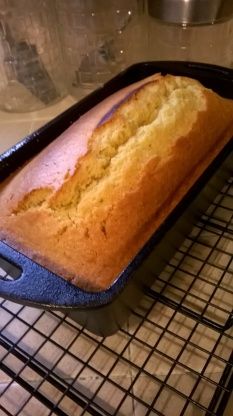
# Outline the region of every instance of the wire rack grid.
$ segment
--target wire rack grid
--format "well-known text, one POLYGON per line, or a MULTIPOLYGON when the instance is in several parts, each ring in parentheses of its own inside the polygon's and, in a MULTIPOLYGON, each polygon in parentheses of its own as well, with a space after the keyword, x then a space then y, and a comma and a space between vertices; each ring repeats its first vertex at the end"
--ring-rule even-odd
MULTIPOLYGON (((131 315, 127 324, 111 337, 103 338, 94 335, 62 313, 43 311, 23 306, 1 299, 0 314, 0 415, 44 416, 53 415, 101 416, 106 415, 161 416, 222 415, 231 391, 233 382, 232 355, 233 338, 232 321, 233 285, 233 178, 230 178, 223 189, 160 275, 156 277, 154 285, 147 289, 140 305, 131 315)), ((1 259, 0 275, 4 278, 14 275, 18 271, 1 259)))

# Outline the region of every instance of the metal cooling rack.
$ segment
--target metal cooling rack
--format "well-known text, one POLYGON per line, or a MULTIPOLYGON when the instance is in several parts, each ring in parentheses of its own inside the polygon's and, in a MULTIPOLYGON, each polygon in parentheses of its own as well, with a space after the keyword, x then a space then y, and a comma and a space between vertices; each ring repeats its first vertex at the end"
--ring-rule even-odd
MULTIPOLYGON (((232 178, 184 242, 164 271, 156 279, 152 288, 148 288, 140 305, 132 314, 127 325, 114 335, 105 339, 95 336, 61 313, 52 313, 21 306, 1 299, 0 317, 0 415, 44 416, 51 415, 99 416, 106 415, 165 416, 222 415, 233 385, 232 354, 233 339, 232 318, 233 289, 233 182, 232 178)), ((3 262, 0 273, 5 276, 12 271, 11 266, 3 262)))

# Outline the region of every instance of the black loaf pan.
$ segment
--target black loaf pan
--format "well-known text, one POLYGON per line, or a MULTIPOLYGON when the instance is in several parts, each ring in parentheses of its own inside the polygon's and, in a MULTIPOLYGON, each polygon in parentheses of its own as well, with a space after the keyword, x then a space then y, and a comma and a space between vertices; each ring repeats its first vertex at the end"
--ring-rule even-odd
MULTIPOLYGON (((0 296, 15 302, 45 309, 62 311, 94 333, 99 335, 106 336, 112 334, 123 325, 132 309, 136 306, 143 293, 145 287, 150 285, 178 247, 195 222, 205 210, 229 177, 233 164, 231 140, 162 225, 152 236, 128 266, 116 279, 109 289, 96 293, 86 292, 76 287, 50 271, 42 267, 22 254, 16 251, 4 243, 0 241, 0 256, 21 270, 20 276, 11 281, 0 279, 0 296)), ((79 102, 37 131, 23 140, 0 156, 0 182, 26 161, 37 153, 66 129, 83 114, 106 97, 123 87, 157 72, 189 76, 200 80, 206 87, 211 88, 221 95, 233 99, 233 70, 205 64, 181 62, 147 62, 133 65, 110 81, 104 86, 79 102)))

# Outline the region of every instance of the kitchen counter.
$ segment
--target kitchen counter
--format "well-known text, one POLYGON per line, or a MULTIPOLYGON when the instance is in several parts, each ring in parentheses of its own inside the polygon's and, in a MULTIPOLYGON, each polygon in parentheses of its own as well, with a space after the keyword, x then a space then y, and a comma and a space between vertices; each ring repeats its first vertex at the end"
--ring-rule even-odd
POLYGON ((0 154, 20 140, 31 133, 36 130, 47 122, 55 117, 59 114, 64 111, 77 101, 69 95, 56 104, 45 109, 39 111, 26 113, 11 113, 0 111, 0 154))

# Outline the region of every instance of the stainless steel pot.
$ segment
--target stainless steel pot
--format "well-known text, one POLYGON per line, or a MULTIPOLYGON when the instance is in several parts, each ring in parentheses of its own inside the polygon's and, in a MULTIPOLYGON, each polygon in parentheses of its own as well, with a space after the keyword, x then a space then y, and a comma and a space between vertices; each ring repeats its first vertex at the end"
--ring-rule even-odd
POLYGON ((226 20, 233 16, 233 0, 148 0, 148 11, 150 15, 157 19, 167 23, 189 25, 211 24, 226 20))

